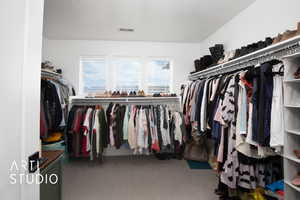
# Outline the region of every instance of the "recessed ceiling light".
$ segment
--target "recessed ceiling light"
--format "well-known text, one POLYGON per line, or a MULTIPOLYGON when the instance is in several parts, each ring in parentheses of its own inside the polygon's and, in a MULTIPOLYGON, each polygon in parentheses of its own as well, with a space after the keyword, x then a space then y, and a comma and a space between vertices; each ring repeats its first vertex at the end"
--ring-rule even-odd
POLYGON ((126 32, 134 32, 134 29, 126 28, 120 28, 119 31, 126 32))

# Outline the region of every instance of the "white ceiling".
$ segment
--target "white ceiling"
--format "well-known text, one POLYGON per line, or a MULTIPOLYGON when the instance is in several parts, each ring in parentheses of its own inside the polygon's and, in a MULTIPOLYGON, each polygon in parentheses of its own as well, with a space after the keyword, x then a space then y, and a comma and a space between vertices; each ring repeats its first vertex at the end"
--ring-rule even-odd
POLYGON ((50 39, 98 40, 144 41, 177 42, 200 42, 227 22, 236 15, 256 0, 45 0, 45 9, 44 36, 50 39), (119 28, 134 28, 135 32, 120 32, 119 28))

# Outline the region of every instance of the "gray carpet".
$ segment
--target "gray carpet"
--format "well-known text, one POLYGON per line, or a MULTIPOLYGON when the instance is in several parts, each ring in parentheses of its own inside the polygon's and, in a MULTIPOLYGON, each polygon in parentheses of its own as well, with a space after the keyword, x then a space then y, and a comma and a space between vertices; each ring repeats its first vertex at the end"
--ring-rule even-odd
POLYGON ((92 163, 88 161, 72 161, 63 165, 63 200, 216 200, 217 198, 214 194, 214 190, 217 182, 215 173, 211 170, 190 170, 185 160, 169 160, 161 161, 151 157, 110 157, 105 159, 103 163, 92 163))

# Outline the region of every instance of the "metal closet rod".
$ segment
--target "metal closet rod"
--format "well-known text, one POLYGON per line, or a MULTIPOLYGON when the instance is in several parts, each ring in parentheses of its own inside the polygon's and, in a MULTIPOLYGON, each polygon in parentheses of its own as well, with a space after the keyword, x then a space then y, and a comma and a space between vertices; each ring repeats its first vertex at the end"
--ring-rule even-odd
POLYGON ((151 98, 144 97, 146 98, 116 98, 118 99, 111 98, 105 99, 107 98, 81 98, 83 99, 70 98, 70 103, 73 105, 96 105, 113 103, 128 104, 142 104, 146 105, 155 104, 180 104, 180 98, 178 97, 165 97, 151 98))
POLYGON ((180 102, 161 101, 157 102, 146 102, 136 101, 132 101, 130 102, 71 102, 71 105, 74 106, 90 106, 103 105, 107 105, 111 103, 117 103, 123 105, 163 105, 180 105, 180 102))
POLYGON ((135 102, 100 102, 102 103, 98 102, 72 102, 71 105, 79 105, 77 106, 86 105, 103 105, 111 103, 127 104, 144 105, 159 105, 163 104, 168 105, 176 105, 180 103, 181 102, 142 102, 139 101, 135 102))
POLYGON ((200 78, 206 78, 224 73, 229 72, 248 67, 252 65, 256 65, 265 62, 275 59, 280 59, 285 56, 295 54, 296 52, 300 50, 300 36, 295 37, 284 42, 273 45, 244 56, 228 62, 223 64, 218 65, 202 71, 191 75, 189 76, 189 80, 196 80, 200 78))
POLYGON ((166 99, 167 100, 151 101, 137 101, 139 100, 135 101, 71 101, 72 104, 89 103, 94 104, 111 103, 177 103, 181 102, 179 100, 173 101, 168 100, 166 99))

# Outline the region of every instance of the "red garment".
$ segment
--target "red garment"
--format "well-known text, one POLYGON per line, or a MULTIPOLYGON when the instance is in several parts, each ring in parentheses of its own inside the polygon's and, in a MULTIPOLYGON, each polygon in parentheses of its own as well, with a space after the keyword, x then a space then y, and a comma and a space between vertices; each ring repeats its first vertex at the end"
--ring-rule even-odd
POLYGON ((245 78, 246 77, 240 77, 240 80, 243 81, 241 82, 245 84, 247 95, 247 102, 249 105, 252 95, 253 91, 253 87, 252 83, 248 82, 245 78))
POLYGON ((282 190, 278 190, 280 191, 276 191, 277 194, 281 196, 284 196, 284 191, 282 190))
POLYGON ((160 147, 158 141, 156 140, 154 144, 153 143, 151 147, 152 149, 152 150, 156 151, 158 154, 160 151, 160 147))
MULTIPOLYGON (((87 146, 87 136, 83 135, 82 138, 82 154, 84 155, 88 155, 87 146)), ((83 127, 83 132, 87 131, 87 128, 85 127, 83 127)))
MULTIPOLYGON (((87 150, 88 142, 88 137, 90 136, 89 134, 85 135, 83 134, 82 141, 82 154, 86 156, 87 155, 89 155, 89 151, 87 150)), ((91 125, 92 120, 94 111, 91 111, 91 114, 90 112, 88 117, 87 114, 85 114, 85 117, 83 119, 84 121, 87 116, 89 121, 89 125, 90 127, 83 126, 82 128, 83 132, 84 133, 89 133, 90 129, 92 128, 91 125)), ((92 147, 92 144, 91 145, 92 147)))
POLYGON ((81 142, 82 144, 81 135, 80 137, 82 126, 82 121, 84 118, 84 111, 83 109, 79 109, 77 110, 76 110, 72 126, 72 128, 71 132, 73 135, 72 145, 74 156, 79 157, 81 154, 82 149, 80 147, 81 142))
POLYGON ((83 121, 84 117, 82 110, 78 109, 76 112, 74 119, 72 131, 79 134, 81 129, 82 119, 83 121))

